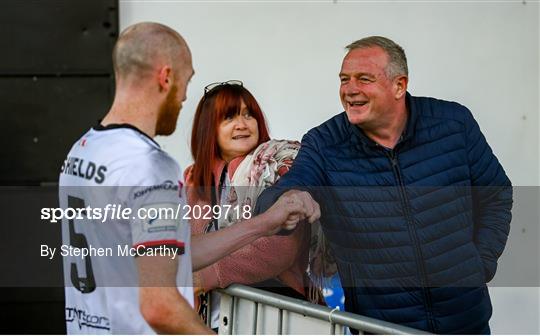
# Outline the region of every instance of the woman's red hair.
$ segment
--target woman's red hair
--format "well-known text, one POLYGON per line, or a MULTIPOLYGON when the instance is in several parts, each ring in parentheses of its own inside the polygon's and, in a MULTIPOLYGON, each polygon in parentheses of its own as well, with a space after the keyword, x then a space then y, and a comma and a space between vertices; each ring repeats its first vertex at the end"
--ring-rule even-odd
POLYGON ((211 90, 202 97, 197 107, 192 128, 191 143, 191 151, 194 161, 191 172, 191 183, 200 199, 208 201, 210 197, 211 188, 214 184, 213 173, 213 169, 220 157, 220 153, 217 140, 219 124, 223 121, 226 115, 235 115, 240 113, 241 103, 243 101, 251 114, 257 121, 259 137, 257 146, 264 142, 270 140, 269 134, 263 113, 259 105, 253 96, 247 89, 240 85, 230 84, 223 84, 211 90))

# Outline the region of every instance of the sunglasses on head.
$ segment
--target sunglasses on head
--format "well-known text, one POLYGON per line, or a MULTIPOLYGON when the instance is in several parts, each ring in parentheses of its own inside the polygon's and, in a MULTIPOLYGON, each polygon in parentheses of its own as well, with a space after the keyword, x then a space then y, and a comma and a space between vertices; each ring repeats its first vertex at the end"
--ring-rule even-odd
POLYGON ((229 80, 225 82, 218 82, 212 83, 204 87, 204 95, 211 91, 217 87, 224 85, 236 85, 243 86, 243 82, 239 80, 229 80))

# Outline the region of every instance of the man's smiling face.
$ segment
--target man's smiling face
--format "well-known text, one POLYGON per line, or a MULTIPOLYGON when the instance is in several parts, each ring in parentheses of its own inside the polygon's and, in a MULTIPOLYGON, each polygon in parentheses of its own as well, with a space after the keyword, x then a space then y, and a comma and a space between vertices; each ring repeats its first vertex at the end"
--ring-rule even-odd
POLYGON ((352 124, 357 125, 363 128, 373 128, 381 121, 391 117, 392 108, 395 103, 395 94, 393 88, 393 81, 388 78, 386 71, 388 63, 388 56, 384 50, 378 47, 369 47, 367 48, 353 49, 344 58, 339 76, 341 84, 340 87, 340 98, 349 120, 352 124))

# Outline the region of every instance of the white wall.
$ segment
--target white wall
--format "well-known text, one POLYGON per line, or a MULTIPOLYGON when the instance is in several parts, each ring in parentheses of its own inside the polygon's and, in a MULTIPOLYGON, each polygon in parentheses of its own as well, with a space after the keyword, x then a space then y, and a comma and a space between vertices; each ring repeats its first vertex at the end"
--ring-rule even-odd
MULTIPOLYGON (((185 168, 190 162, 189 139, 194 110, 206 84, 231 79, 241 79, 259 101, 266 114, 273 137, 299 139, 306 131, 342 111, 338 96, 338 74, 346 44, 369 35, 381 35, 389 37, 404 47, 409 60, 410 80, 409 91, 414 95, 423 95, 461 102, 470 108, 514 184, 522 186, 539 186, 539 75, 539 2, 436 1, 422 2, 387 1, 383 2, 307 1, 255 1, 249 2, 209 1, 150 1, 120 0, 120 18, 121 28, 140 21, 157 21, 173 27, 185 37, 192 51, 196 73, 188 90, 188 100, 184 105, 175 136, 157 139, 185 168)), ((495 310, 492 325, 494 333, 540 333, 538 322, 538 288, 491 288, 495 310)), ((500 272, 513 270, 509 265, 520 260, 512 257, 513 240, 530 239, 529 232, 538 233, 537 221, 513 223, 509 247, 501 261, 500 272)), ((538 252, 536 234, 532 239, 538 252)), ((538 256, 531 255, 531 259, 538 261, 538 256)))

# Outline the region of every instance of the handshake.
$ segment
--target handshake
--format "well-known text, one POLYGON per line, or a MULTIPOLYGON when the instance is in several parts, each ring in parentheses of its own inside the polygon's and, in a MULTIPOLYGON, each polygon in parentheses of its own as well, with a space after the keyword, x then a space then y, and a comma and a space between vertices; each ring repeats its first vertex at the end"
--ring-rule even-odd
POLYGON ((271 235, 275 234, 283 229, 288 230, 293 230, 300 221, 306 220, 310 223, 312 223, 319 219, 321 214, 319 205, 311 196, 308 192, 295 190, 290 190, 283 194, 279 198, 267 211, 260 215, 263 218, 262 223, 266 224, 267 235, 271 235))

